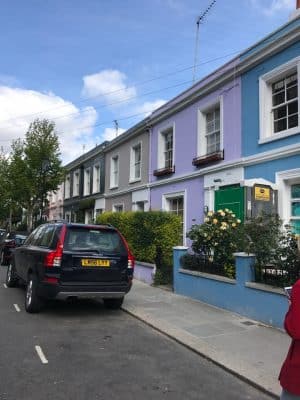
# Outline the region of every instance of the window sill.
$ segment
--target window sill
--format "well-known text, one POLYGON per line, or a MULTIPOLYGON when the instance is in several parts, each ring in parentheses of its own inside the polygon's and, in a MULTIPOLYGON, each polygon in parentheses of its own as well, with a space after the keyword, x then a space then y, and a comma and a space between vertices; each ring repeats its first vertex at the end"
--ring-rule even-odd
POLYGON ((217 152, 194 158, 192 162, 193 165, 196 166, 201 166, 216 162, 224 159, 224 151, 221 151, 217 152))
POLYGON ((175 166, 173 166, 171 167, 163 168, 154 170, 153 173, 153 175, 157 177, 173 174, 175 171, 175 166))
POLYGON ((300 133, 300 127, 296 127, 289 130, 281 131, 283 132, 278 133, 263 137, 260 138, 258 142, 260 144, 262 144, 275 141, 278 140, 300 133))
POLYGON ((141 178, 134 178, 136 179, 131 179, 129 180, 129 184, 133 184, 134 183, 142 181, 141 180, 141 178))
POLYGON ((117 186, 110 186, 109 190, 110 188, 110 190, 117 189, 119 187, 117 186))

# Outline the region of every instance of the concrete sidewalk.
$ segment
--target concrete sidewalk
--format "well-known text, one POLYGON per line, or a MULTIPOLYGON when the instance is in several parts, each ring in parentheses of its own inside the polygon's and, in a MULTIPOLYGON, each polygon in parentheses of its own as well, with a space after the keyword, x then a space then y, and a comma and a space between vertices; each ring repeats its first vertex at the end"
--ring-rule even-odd
POLYGON ((289 347, 290 339, 283 331, 269 327, 245 317, 206 304, 183 296, 177 295, 170 291, 150 286, 135 279, 132 290, 127 294, 122 308, 129 313, 165 334, 237 375, 245 379, 273 395, 278 396, 281 391, 277 378, 281 365, 289 347))

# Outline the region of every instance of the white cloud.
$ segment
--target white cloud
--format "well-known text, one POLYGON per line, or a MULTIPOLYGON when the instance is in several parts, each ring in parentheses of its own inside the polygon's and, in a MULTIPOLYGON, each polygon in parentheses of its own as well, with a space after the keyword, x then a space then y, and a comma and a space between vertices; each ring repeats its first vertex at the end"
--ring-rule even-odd
POLYGON ((265 1, 259 0, 251 0, 252 5, 256 8, 258 9, 264 14, 268 16, 272 16, 277 13, 279 13, 285 11, 290 11, 294 9, 295 9, 295 1, 293 0, 263 0, 265 1))
MULTIPOLYGON (((71 102, 60 97, 51 92, 45 93, 13 86, 12 80, 10 85, 0 83, 0 149, 2 146, 5 152, 9 151, 12 140, 24 138, 30 123, 37 119, 46 118, 54 122, 59 139, 62 158, 64 164, 70 162, 97 145, 106 140, 113 140, 116 136, 116 129, 111 122, 112 127, 103 127, 103 131, 96 136, 94 130, 98 116, 97 107, 87 106, 79 108, 71 102)), ((163 99, 149 101, 139 104, 136 87, 127 88, 126 84, 126 75, 116 70, 105 70, 96 74, 84 76, 83 94, 91 96, 102 95, 106 101, 108 110, 112 114, 111 119, 121 119, 130 115, 141 114, 135 118, 140 120, 165 103, 163 99), (125 103, 116 104, 116 102, 128 97, 132 98, 130 104, 125 103)), ((118 135, 122 134, 126 129, 118 127, 118 135)), ((102 118, 107 110, 103 110, 102 118)), ((1 77, 6 80, 11 77, 1 77)))
POLYGON ((92 107, 85 107, 80 109, 70 102, 63 99, 51 93, 43 93, 35 91, 9 87, 5 86, 0 86, 0 145, 4 150, 8 150, 12 140, 24 137, 30 123, 37 118, 46 118, 55 122, 57 132, 60 140, 62 157, 64 163, 70 161, 82 153, 82 145, 91 146, 93 127, 97 119, 97 111, 92 107))
POLYGON ((141 105, 137 106, 136 109, 137 113, 145 113, 145 117, 146 116, 152 113, 153 111, 162 106, 166 103, 166 100, 161 99, 157 99, 157 100, 145 102, 141 105))
POLYGON ((105 128, 105 129, 102 135, 101 134, 101 139, 105 141, 106 140, 110 141, 111 140, 112 140, 121 134, 126 131, 126 130, 122 128, 118 128, 118 134, 116 133, 116 129, 114 128, 105 128))
POLYGON ((135 87, 128 87, 125 82, 127 78, 125 74, 117 70, 104 70, 97 73, 91 75, 87 75, 83 77, 84 86, 83 87, 82 94, 87 97, 99 97, 99 102, 103 99, 107 103, 112 105, 116 105, 120 102, 124 101, 128 99, 132 99, 133 100, 136 96, 136 91, 135 87))
MULTIPOLYGON (((107 107, 112 113, 116 120, 123 117, 137 114, 137 120, 143 119, 153 111, 163 105, 166 101, 162 99, 158 99, 153 101, 147 101, 140 104, 137 91, 135 86, 127 87, 126 82, 127 76, 122 72, 117 70, 104 70, 91 75, 87 75, 83 77, 83 83, 82 95, 89 97, 97 97, 98 101, 106 103, 107 107)), ((100 136, 102 141, 107 140, 113 140, 116 136, 116 129, 113 127, 107 127, 100 136)), ((118 130, 118 135, 126 131, 120 127, 118 130)))

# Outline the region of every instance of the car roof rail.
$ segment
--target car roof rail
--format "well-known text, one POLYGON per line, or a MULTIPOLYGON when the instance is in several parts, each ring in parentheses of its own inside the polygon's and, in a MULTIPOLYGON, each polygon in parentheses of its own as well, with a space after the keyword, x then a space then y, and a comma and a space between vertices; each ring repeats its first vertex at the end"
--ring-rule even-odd
POLYGON ((109 223, 102 223, 98 225, 106 226, 111 228, 115 228, 116 227, 109 223))
POLYGON ((68 223, 68 221, 64 219, 55 219, 51 220, 45 221, 45 223, 68 223))

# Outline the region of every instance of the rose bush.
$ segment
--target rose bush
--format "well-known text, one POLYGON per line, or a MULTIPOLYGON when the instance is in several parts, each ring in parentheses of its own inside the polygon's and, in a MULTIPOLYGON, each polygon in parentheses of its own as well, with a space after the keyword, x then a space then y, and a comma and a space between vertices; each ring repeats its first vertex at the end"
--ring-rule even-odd
POLYGON ((206 215, 203 224, 197 225, 193 225, 190 231, 188 232, 187 237, 192 240, 192 248, 195 253, 204 256, 210 260, 223 265, 229 269, 234 266, 234 262, 233 253, 238 250, 240 238, 239 234, 240 230, 241 222, 231 210, 225 209, 221 209, 215 212, 209 211, 206 215))

